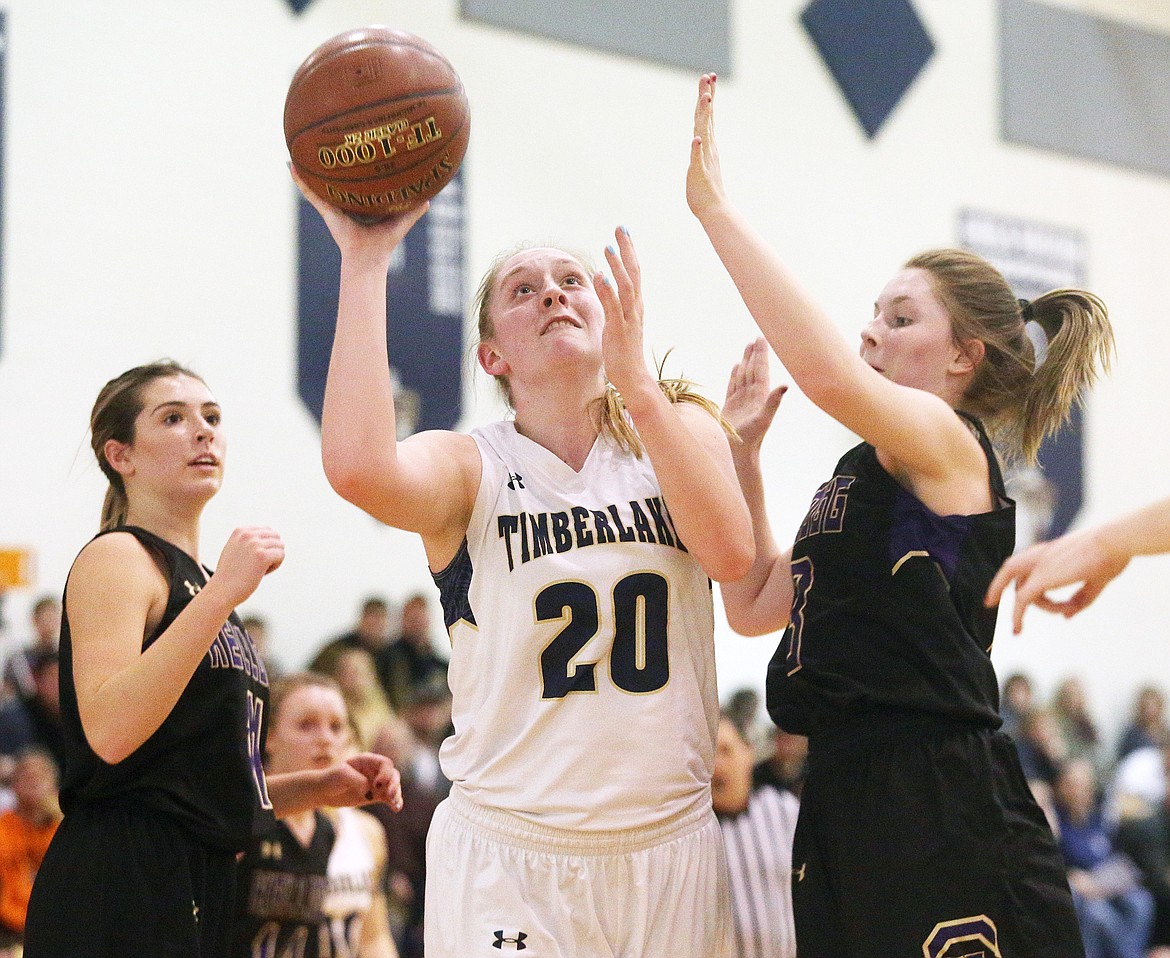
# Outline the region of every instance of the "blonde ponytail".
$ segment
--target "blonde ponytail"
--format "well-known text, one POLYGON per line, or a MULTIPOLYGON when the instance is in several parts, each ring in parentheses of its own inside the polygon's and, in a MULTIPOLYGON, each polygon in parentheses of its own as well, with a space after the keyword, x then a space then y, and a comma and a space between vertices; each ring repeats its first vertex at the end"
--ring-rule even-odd
POLYGON ((1114 352, 1114 340, 1105 304, 1094 294, 1075 289, 1059 289, 1047 293, 1033 301, 1024 309, 1044 332, 1048 344, 1042 361, 1036 366, 1025 391, 1023 403, 1017 407, 1018 416, 1015 428, 1020 436, 1019 444, 1025 461, 1034 461, 1044 438, 1057 430, 1101 374, 1109 370, 1114 352))

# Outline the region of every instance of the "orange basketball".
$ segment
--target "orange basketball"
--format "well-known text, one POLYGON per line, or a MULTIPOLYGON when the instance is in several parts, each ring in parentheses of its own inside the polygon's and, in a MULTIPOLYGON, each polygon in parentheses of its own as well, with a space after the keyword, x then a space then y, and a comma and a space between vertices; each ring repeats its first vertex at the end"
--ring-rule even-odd
POLYGON ((312 190, 336 208, 373 221, 404 211, 436 195, 457 172, 467 149, 470 130, 470 110, 460 78, 448 60, 425 40, 401 30, 373 26, 345 32, 323 43, 302 63, 291 80, 284 107, 284 133, 293 164, 312 190))

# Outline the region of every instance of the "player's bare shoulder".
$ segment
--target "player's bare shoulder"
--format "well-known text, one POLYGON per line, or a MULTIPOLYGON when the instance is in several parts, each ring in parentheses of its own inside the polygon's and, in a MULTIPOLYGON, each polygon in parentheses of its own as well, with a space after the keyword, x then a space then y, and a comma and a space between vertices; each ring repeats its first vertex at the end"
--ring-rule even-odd
POLYGON ((93 586, 116 585, 121 589, 154 583, 165 592, 166 580, 157 558, 146 545, 130 532, 116 531, 92 539, 79 553, 70 572, 69 585, 71 591, 77 584, 84 589, 93 586))

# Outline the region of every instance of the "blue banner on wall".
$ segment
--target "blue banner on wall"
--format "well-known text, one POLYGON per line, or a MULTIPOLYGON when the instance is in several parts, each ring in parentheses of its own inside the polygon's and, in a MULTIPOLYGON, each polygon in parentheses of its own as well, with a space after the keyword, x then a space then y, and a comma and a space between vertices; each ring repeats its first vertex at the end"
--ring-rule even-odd
MULTIPOLYGON (((465 238, 462 171, 432 200, 429 211, 413 228, 395 254, 387 276, 387 324, 390 370, 394 382, 399 438, 428 429, 453 429, 461 417, 462 390, 465 238)), ((320 423, 325 384, 337 313, 340 254, 321 217, 306 200, 299 198, 298 223, 298 392, 306 407, 320 423)))
POLYGON ((801 21, 868 137, 873 138, 935 52, 934 45, 910 0, 812 0, 801 13, 801 21))

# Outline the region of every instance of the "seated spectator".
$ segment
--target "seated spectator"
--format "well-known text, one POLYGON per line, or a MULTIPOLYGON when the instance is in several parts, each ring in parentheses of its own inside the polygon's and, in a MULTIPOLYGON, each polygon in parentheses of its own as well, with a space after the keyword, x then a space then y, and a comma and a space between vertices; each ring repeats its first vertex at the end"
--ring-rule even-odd
POLYGON ((377 659, 380 677, 391 705, 395 710, 401 712, 416 689, 439 679, 446 681, 448 661, 437 653, 433 645, 430 608, 426 596, 420 593, 409 597, 402 606, 400 631, 377 659))
POLYGON ((3 680, 6 693, 26 700, 32 698, 36 692, 33 674, 33 664, 43 654, 57 652, 61 625, 61 602, 55 595, 46 595, 39 598, 34 604, 31 615, 33 634, 31 641, 25 646, 12 654, 4 665, 3 680))
POLYGON ((1155 915, 1150 945, 1170 950, 1170 798, 1165 787, 1166 775, 1165 768, 1170 762, 1170 747, 1159 749, 1147 746, 1133 750, 1119 765, 1110 789, 1110 802, 1107 817, 1117 821, 1117 846, 1132 859, 1141 871, 1144 885, 1151 891, 1155 902, 1155 915))
POLYGON ((323 645, 311 662, 310 669, 321 674, 334 675, 336 661, 342 650, 349 648, 363 648, 370 653, 378 664, 389 641, 389 608, 386 600, 377 596, 371 596, 364 600, 360 608, 358 620, 354 627, 323 645))
POLYGON ((445 679, 436 676, 430 681, 416 688, 402 711, 402 716, 413 733, 418 747, 415 751, 413 762, 413 775, 418 783, 446 797, 452 785, 442 772, 439 761, 439 751, 444 739, 451 733, 452 699, 450 690, 445 679))
POLYGON ((1000 705, 1000 712, 1003 723, 1002 730, 1018 741, 1021 735, 1021 725, 1023 717, 1034 709, 1034 688, 1031 680, 1025 673, 1017 672, 1008 676, 1003 683, 1000 705))
POLYGON ((395 940, 402 958, 423 958, 423 907, 425 895, 426 867, 425 851, 427 835, 434 812, 446 793, 444 789, 431 789, 416 778, 416 755, 424 748, 404 719, 396 717, 380 731, 373 750, 390 758, 402 775, 403 810, 395 814, 384 804, 371 805, 366 809, 380 821, 386 833, 389 851, 386 889, 395 940))
POLYGON ((1059 683, 1053 697, 1052 711, 1060 727, 1070 758, 1088 757, 1099 774, 1102 770, 1102 760, 1099 731, 1088 707, 1087 698, 1083 682, 1079 678, 1071 677, 1059 683))
POLYGON ((800 801, 790 792, 770 785, 752 786, 754 752, 733 721, 725 715, 720 721, 711 787, 713 805, 721 826, 728 865, 737 958, 795 958, 797 951, 792 905, 792 845, 800 801))
POLYGON ((764 761, 772 757, 774 746, 774 725, 762 710, 761 694, 756 688, 744 687, 736 690, 729 696, 723 710, 724 714, 733 721, 740 733, 752 748, 757 762, 764 761))
POLYGON ((1059 825, 1059 841, 1069 872, 1069 880, 1085 946, 1086 958, 1145 958, 1154 912, 1153 896, 1141 884, 1139 871, 1131 859, 1116 848, 1113 838, 1105 826, 1098 802, 1096 774, 1091 761, 1084 756, 1065 762, 1058 775, 1053 790, 1059 825))
POLYGON ((1019 758, 1026 777, 1031 782, 1039 781, 1052 788, 1060 769, 1069 757, 1069 750, 1059 722, 1050 710, 1035 708, 1022 716, 1019 736, 1016 741, 1019 758))
POLYGON ((756 764, 753 770, 753 783, 756 787, 769 786, 789 791, 799 798, 807 772, 808 740, 806 736, 793 734, 774 726, 772 732, 772 754, 756 764))
POLYGON ((356 731, 360 749, 370 751, 376 737, 384 725, 390 721, 394 713, 386 699, 382 686, 378 679, 373 658, 365 648, 356 647, 342 649, 335 660, 333 677, 340 687, 349 712, 350 720, 356 731))
POLYGON ((1108 790, 1108 817, 1115 821, 1144 818, 1154 813, 1167 797, 1168 765, 1170 761, 1170 747, 1159 748, 1148 746, 1131 751, 1115 768, 1108 790))
POLYGON ((1154 685, 1146 685, 1139 690, 1136 696, 1132 717, 1120 736, 1117 754, 1118 762, 1137 749, 1145 747, 1160 748, 1170 743, 1170 730, 1165 723, 1165 698, 1160 688, 1154 685))
POLYGON ((242 625, 248 634, 261 658, 270 683, 281 676, 286 672, 274 654, 270 646, 270 638, 267 620, 259 614, 252 612, 241 616, 242 625))
POLYGON ((0 950, 18 945, 23 935, 29 898, 36 872, 61 819, 61 812, 57 802, 58 770, 53 758, 46 750, 34 746, 22 751, 16 759, 12 775, 11 787, 15 801, 14 807, 0 815, 0 950))

